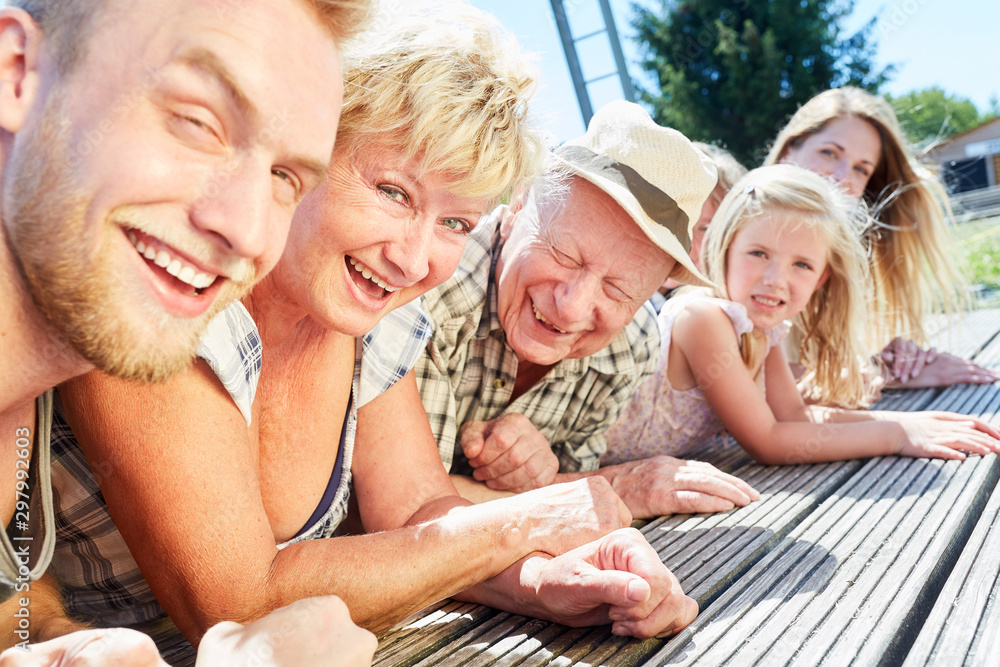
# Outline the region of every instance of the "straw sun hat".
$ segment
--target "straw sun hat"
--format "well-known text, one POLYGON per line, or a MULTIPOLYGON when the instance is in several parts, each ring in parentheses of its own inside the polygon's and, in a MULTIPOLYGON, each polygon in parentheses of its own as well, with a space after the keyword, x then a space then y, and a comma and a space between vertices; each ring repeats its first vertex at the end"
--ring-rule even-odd
POLYGON ((717 173, 712 161, 679 132, 656 124, 642 107, 632 102, 616 101, 604 106, 592 117, 586 135, 563 144, 553 152, 554 158, 566 170, 593 183, 620 204, 647 236, 678 262, 670 277, 682 283, 712 285, 695 267, 688 254, 692 228, 699 218, 702 206, 716 185, 717 173))

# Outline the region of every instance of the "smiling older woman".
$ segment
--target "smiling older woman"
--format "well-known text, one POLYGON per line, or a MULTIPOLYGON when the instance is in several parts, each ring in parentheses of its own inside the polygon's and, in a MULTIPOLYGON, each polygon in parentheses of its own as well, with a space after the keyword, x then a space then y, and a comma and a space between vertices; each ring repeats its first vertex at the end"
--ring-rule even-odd
POLYGON ((80 445, 63 424, 55 438, 64 545, 54 559, 72 614, 94 623, 134 626, 153 633, 173 663, 193 655, 177 629, 194 644, 215 621, 252 619, 292 600, 332 592, 347 602, 356 623, 377 630, 436 600, 453 595, 571 624, 613 623, 615 633, 649 636, 681 628, 693 619, 697 609, 638 532, 618 529, 631 522, 629 513, 602 479, 555 486, 508 500, 472 507, 458 496, 441 464, 411 369, 423 348, 428 324, 411 301, 451 275, 482 212, 532 177, 544 153, 528 121, 526 101, 533 82, 511 44, 492 21, 471 9, 446 6, 426 17, 404 16, 357 41, 364 52, 345 59, 345 101, 338 138, 325 184, 301 203, 280 265, 243 302, 217 321, 215 334, 202 342, 202 363, 162 387, 138 387, 95 373, 61 390, 65 415, 80 445), (345 515, 351 483, 366 535, 334 536, 345 515), (264 358, 255 364, 258 330, 264 358), (618 571, 615 562, 629 562, 629 571, 618 571), (120 532, 107 531, 110 514, 120 532))

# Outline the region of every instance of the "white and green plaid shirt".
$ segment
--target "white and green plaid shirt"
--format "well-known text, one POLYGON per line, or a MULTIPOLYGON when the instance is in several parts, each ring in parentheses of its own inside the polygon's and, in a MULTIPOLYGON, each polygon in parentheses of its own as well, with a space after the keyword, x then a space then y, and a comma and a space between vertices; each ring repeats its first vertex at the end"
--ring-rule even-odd
POLYGON ((653 308, 646 302, 630 324, 605 348, 591 357, 559 361, 538 384, 511 402, 518 363, 514 350, 508 345, 498 317, 494 267, 502 245, 498 230, 503 207, 484 217, 469 239, 456 275, 422 298, 423 311, 433 324, 433 336, 415 369, 419 390, 446 469, 457 474, 472 474, 458 440, 459 427, 468 420, 492 420, 510 412, 526 415, 550 443, 559 460, 561 472, 594 470, 606 448, 605 432, 614 423, 640 384, 655 368, 660 342, 653 308))

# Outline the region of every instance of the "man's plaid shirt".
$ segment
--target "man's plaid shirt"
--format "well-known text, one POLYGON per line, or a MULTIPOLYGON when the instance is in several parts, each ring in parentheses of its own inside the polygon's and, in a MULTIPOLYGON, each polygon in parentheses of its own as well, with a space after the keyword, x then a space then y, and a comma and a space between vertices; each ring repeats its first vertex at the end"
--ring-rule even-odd
POLYGON ((458 439, 459 427, 468 420, 489 421, 511 412, 525 415, 548 440, 559 459, 561 472, 595 470, 606 447, 605 433, 631 399, 642 380, 654 371, 660 345, 654 309, 646 302, 632 321, 605 349, 587 358, 561 360, 533 387, 511 403, 518 363, 514 350, 508 345, 497 314, 495 266, 502 244, 498 225, 506 207, 501 207, 483 219, 468 240, 459 268, 451 279, 422 298, 423 311, 433 324, 434 333, 415 369, 419 390, 446 469, 459 474, 472 474, 458 439))

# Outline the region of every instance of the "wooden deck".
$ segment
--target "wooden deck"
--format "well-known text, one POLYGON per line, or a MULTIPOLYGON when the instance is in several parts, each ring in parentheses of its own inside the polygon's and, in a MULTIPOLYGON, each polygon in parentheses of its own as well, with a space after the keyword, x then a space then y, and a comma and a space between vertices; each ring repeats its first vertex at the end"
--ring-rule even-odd
MULTIPOLYGON (((668 516, 648 522, 640 529, 703 610, 693 624, 671 640, 633 640, 612 636, 608 627, 576 629, 449 600, 438 602, 383 634, 374 665, 562 666, 575 665, 906 665, 1000 665, 1000 464, 996 455, 973 457, 961 462, 890 457, 825 464, 773 467, 754 465, 737 446, 704 458, 746 479, 763 494, 757 503, 725 514, 668 516)), ((889 392, 878 408, 897 410, 940 409, 975 415, 1000 424, 1000 385, 889 392)), ((969 313, 958 325, 935 334, 937 346, 977 360, 985 366, 1000 367, 1000 309, 969 313)))

